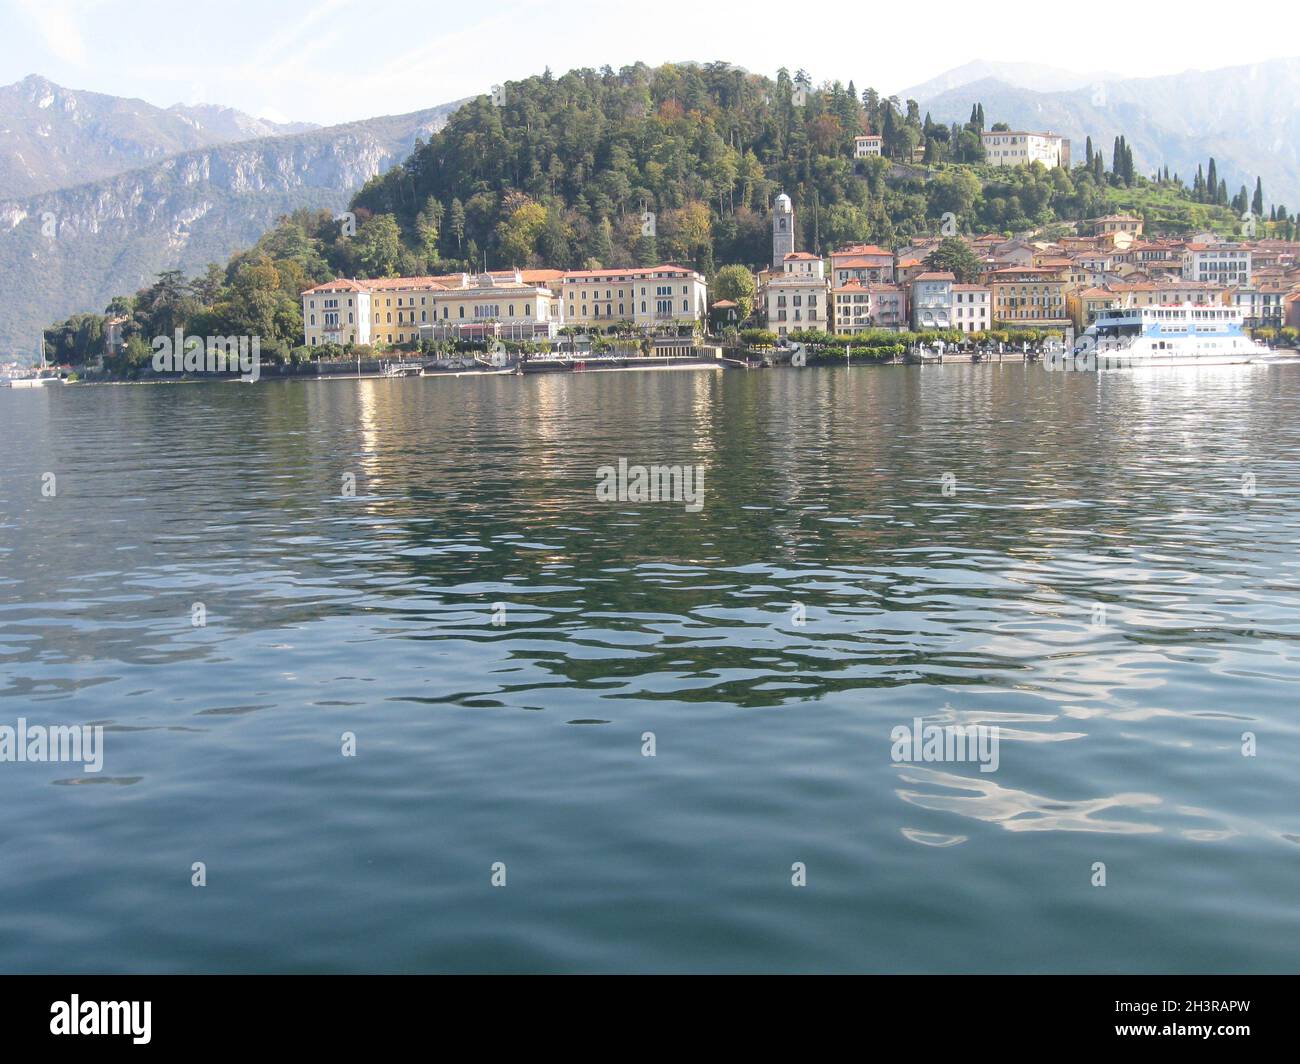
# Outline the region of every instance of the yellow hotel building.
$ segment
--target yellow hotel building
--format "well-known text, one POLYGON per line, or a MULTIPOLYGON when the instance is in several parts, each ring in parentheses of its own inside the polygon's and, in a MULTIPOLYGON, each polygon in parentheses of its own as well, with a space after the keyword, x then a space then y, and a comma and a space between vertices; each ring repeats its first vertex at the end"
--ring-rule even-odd
POLYGON ((385 346, 418 343, 423 328, 426 335, 477 338, 490 334, 522 339, 554 337, 561 323, 559 303, 550 286, 559 271, 512 271, 508 272, 362 280, 338 279, 302 292, 305 345, 310 347, 328 343, 385 346))
POLYGON ((1070 268, 1039 269, 1014 267, 994 271, 987 276, 987 282, 992 291, 994 325, 1054 327, 1070 325, 1068 299, 1075 286, 1070 280, 1070 268))
POLYGON ((565 324, 607 328, 622 320, 643 328, 661 325, 683 325, 702 320, 707 312, 707 287, 703 276, 693 270, 668 264, 650 268, 631 268, 566 272, 561 279, 560 290, 565 324))
POLYGON ((330 344, 411 345, 422 338, 481 339, 489 335, 521 340, 553 338, 565 324, 607 329, 623 321, 643 329, 659 326, 684 326, 702 320, 707 312, 707 287, 702 274, 677 265, 585 271, 531 270, 363 280, 336 279, 302 292, 304 343, 308 347, 330 344))

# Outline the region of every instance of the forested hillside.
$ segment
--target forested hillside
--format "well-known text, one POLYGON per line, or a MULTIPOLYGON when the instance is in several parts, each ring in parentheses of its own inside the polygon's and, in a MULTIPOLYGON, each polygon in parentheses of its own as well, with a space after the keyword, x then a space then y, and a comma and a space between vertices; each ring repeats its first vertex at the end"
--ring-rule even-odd
MULTIPOLYGON (((768 206, 775 192, 784 189, 797 203, 801 246, 817 252, 857 240, 888 244, 935 229, 948 211, 961 231, 1016 231, 1106 212, 1113 195, 1148 184, 1122 155, 1119 166, 1101 154, 1072 170, 984 168, 979 133, 985 127, 983 109, 973 100, 969 123, 936 125, 911 102, 882 98, 872 89, 836 82, 814 91, 806 75, 781 72, 775 82, 722 64, 573 71, 556 79, 548 73, 506 86, 502 105, 485 96, 469 103, 402 165, 369 182, 354 200, 357 209, 395 219, 408 266, 464 259, 496 268, 533 265, 574 268, 588 263, 680 261, 709 272, 722 263, 762 264, 769 256, 768 206), (853 160, 853 137, 865 131, 884 136, 886 159, 853 160), (656 213, 656 235, 642 235, 642 210, 656 213), (914 148, 924 151, 924 165, 912 166, 914 148)), ((1170 175, 1151 221, 1156 228, 1232 227, 1235 219, 1186 200, 1185 210, 1168 211, 1169 202, 1182 200, 1182 183, 1170 175)), ((1077 144, 1075 162, 1084 163, 1084 144, 1077 144)))

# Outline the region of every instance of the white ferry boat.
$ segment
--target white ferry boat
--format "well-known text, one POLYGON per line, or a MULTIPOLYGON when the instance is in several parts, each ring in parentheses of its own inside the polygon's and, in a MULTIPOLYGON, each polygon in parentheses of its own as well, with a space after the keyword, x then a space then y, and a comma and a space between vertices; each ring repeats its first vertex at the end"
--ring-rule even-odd
POLYGON ((1180 304, 1100 310, 1096 319, 1076 341, 1073 352, 1075 358, 1095 363, 1096 368, 1119 368, 1137 365, 1225 365, 1249 363, 1271 356, 1270 350, 1246 335, 1243 326, 1243 311, 1239 308, 1220 305, 1180 304))

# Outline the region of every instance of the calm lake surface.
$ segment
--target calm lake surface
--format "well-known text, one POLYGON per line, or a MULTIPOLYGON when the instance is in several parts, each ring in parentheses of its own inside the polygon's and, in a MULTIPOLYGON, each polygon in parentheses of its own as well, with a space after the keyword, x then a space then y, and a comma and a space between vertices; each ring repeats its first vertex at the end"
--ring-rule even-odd
POLYGON ((1084 374, 990 365, 111 387, 0 391, 0 724, 104 724, 104 764, 0 763, 0 971, 886 971, 1296 971, 1300 942, 1300 365, 1084 374), (704 506, 596 501, 597 468, 619 462, 704 465, 704 506), (890 730, 913 722, 998 726, 1000 764, 895 762, 890 730))

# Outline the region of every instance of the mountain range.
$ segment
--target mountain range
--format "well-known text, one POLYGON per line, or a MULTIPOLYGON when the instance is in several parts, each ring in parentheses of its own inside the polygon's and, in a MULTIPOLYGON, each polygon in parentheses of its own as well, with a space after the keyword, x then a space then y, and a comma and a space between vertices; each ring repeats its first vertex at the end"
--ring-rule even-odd
POLYGON ((941 78, 909 92, 936 121, 967 121, 973 102, 982 102, 988 122, 1006 121, 1015 129, 1055 132, 1070 138, 1076 162, 1082 157, 1087 135, 1109 160, 1115 136, 1124 135, 1133 152, 1138 172, 1149 174, 1166 165, 1190 184, 1197 167, 1213 156, 1232 196, 1243 183, 1253 192, 1255 178, 1262 179, 1267 202, 1286 205, 1294 212, 1300 201, 1300 58, 1269 60, 1252 65, 1145 78, 1092 79, 1086 86, 1040 90, 1019 85, 1014 68, 988 73, 977 64, 971 71, 982 76, 961 85, 949 85, 941 78))
POLYGON ((18 186, 36 190, 20 196, 0 192, 0 282, 7 296, 0 310, 0 359, 32 356, 44 326, 73 312, 102 310, 114 295, 132 293, 164 269, 179 268, 192 275, 255 242, 282 215, 300 207, 341 211, 366 180, 405 159, 419 140, 439 129, 460 103, 329 127, 272 124, 222 107, 155 108, 145 103, 64 90, 41 79, 30 78, 0 91, 0 129, 22 129, 21 137, 0 137, 0 174, 19 174, 18 186), (74 164, 79 182, 57 185, 74 164))
POLYGON ((20 197, 107 177, 184 151, 267 136, 304 132, 315 127, 308 123, 274 123, 228 108, 206 105, 159 108, 144 101, 64 88, 34 74, 12 85, 0 87, 0 189, 4 198, 20 197))
POLYGON ((1119 75, 1097 72, 1086 74, 1041 64, 1021 62, 992 62, 984 60, 975 60, 898 93, 899 99, 929 100, 951 89, 985 80, 993 79, 1015 87, 1040 92, 1065 91, 1091 86, 1099 81, 1116 80, 1119 75))

